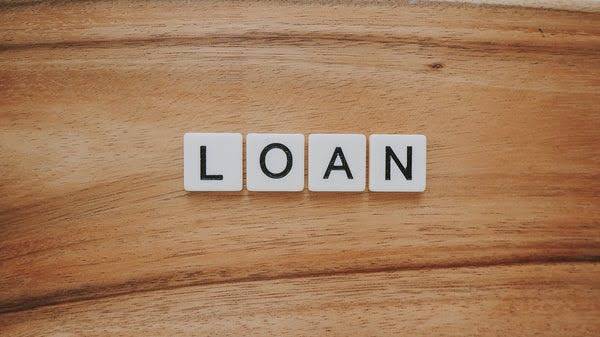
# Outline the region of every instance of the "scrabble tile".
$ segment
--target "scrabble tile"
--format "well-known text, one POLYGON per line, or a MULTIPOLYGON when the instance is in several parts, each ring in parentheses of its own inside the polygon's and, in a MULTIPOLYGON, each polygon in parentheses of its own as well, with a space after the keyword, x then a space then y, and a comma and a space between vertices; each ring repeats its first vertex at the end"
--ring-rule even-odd
POLYGON ((421 192, 425 190, 426 182, 426 137, 423 135, 393 135, 375 134, 370 136, 369 141, 369 187, 370 191, 382 192, 421 192))
POLYGON ((304 135, 300 134, 262 134, 252 133, 247 135, 246 140, 246 172, 247 189, 251 191, 300 191, 304 189, 304 135))
POLYGON ((242 188, 242 135, 238 133, 186 133, 184 136, 184 186, 186 191, 240 191, 242 188))
POLYGON ((366 165, 366 136, 359 134, 311 134, 309 137, 309 170, 308 174, 309 178, 309 191, 334 191, 343 192, 364 191, 365 187, 366 165))

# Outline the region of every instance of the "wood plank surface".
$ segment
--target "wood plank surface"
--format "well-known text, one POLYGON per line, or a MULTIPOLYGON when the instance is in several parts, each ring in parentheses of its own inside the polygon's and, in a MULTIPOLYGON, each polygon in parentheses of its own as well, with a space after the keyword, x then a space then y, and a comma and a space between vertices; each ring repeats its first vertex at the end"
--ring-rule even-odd
POLYGON ((242 335, 347 335, 354 332, 363 335, 598 335, 600 259, 600 14, 511 7, 376 2, 320 3, 282 2, 84 2, 13 3, 0 6, 0 299, 0 335, 242 335), (422 133, 428 137, 428 185, 425 194, 367 193, 185 193, 182 180, 182 135, 186 132, 289 132, 422 133))
MULTIPOLYGON (((513 6, 518 7, 538 8, 564 10, 590 12, 600 12, 600 0, 437 0, 437 2, 446 2, 462 4, 479 5, 513 6)), ((417 1, 412 1, 412 3, 417 3, 417 1)), ((424 2, 431 2, 429 1, 421 1, 424 2)))
POLYGON ((563 336, 598 335, 597 315, 600 305, 597 300, 600 293, 597 278, 600 268, 598 264, 571 264, 510 266, 404 271, 271 280, 263 282, 230 283, 162 290, 39 308, 30 311, 0 315, 0 323, 14 336, 30 336, 34 325, 38 335, 67 335, 104 336, 108 335, 173 336, 223 335, 238 336, 326 335, 335 336, 361 335, 368 336, 388 335, 392 336, 421 334, 426 336, 449 335, 460 336, 475 335, 563 336))

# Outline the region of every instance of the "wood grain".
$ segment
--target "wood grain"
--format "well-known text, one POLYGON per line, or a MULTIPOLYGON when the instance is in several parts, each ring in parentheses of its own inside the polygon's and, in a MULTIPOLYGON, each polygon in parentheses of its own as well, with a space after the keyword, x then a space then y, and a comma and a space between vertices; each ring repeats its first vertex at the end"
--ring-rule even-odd
POLYGON ((265 281, 190 287, 133 294, 110 298, 38 308, 30 311, 0 315, 0 323, 13 336, 29 336, 34 325, 38 335, 74 335, 97 336, 114 335, 169 336, 226 335, 272 336, 321 334, 332 336, 362 335, 366 336, 379 335, 489 335, 552 336, 595 335, 598 331, 597 313, 600 309, 597 299, 600 294, 597 278, 600 266, 596 264, 530 265, 505 267, 444 269, 328 276, 265 281))
POLYGON ((171 2, 121 2, 27 3, 4 5, 0 11, 0 332, 10 335, 193 334, 223 335, 268 334, 457 335, 598 335, 600 238, 600 14, 507 7, 393 3, 171 2), (187 131, 294 132, 422 133, 428 137, 428 188, 423 194, 335 193, 185 193, 182 184, 182 135, 187 131))
POLYGON ((436 0, 440 2, 447 2, 463 4, 478 5, 514 6, 521 7, 551 9, 590 12, 600 12, 600 0, 436 0))

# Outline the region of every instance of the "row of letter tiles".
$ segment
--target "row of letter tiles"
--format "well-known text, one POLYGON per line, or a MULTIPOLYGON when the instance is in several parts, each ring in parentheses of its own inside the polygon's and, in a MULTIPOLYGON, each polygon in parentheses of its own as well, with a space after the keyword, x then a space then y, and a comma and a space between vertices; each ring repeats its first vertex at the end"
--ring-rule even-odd
MULTIPOLYGON (((186 191, 241 191, 243 186, 242 152, 243 144, 242 134, 236 133, 185 133, 184 138, 184 186, 186 191)), ((308 138, 308 187, 309 191, 332 192, 360 192, 365 190, 366 180, 366 137, 361 134, 310 134, 308 138)), ((304 187, 304 134, 265 134, 251 133, 246 136, 246 166, 247 190, 252 191, 302 191, 304 187)), ((377 192, 421 192, 425 190, 426 180, 426 136, 420 135, 373 134, 369 138, 369 190, 377 192)))

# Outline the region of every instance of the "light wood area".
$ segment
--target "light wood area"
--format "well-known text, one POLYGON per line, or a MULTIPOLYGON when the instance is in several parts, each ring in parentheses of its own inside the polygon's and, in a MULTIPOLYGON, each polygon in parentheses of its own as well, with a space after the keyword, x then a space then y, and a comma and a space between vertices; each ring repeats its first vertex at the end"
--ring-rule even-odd
MULTIPOLYGON (((439 0, 436 2, 446 2, 459 4, 476 5, 485 5, 508 6, 536 8, 577 11, 592 12, 600 12, 600 0, 439 0)), ((420 3, 430 3, 435 1, 425 1, 421 0, 420 3)), ((416 3, 420 0, 414 0, 413 3, 416 3)))
POLYGON ((600 330, 600 13, 438 3, 342 2, 33 2, 0 4, 0 336, 311 335, 599 336, 600 330), (186 193, 183 189, 182 136, 187 132, 285 132, 416 133, 428 136, 427 190, 423 193, 186 193))

